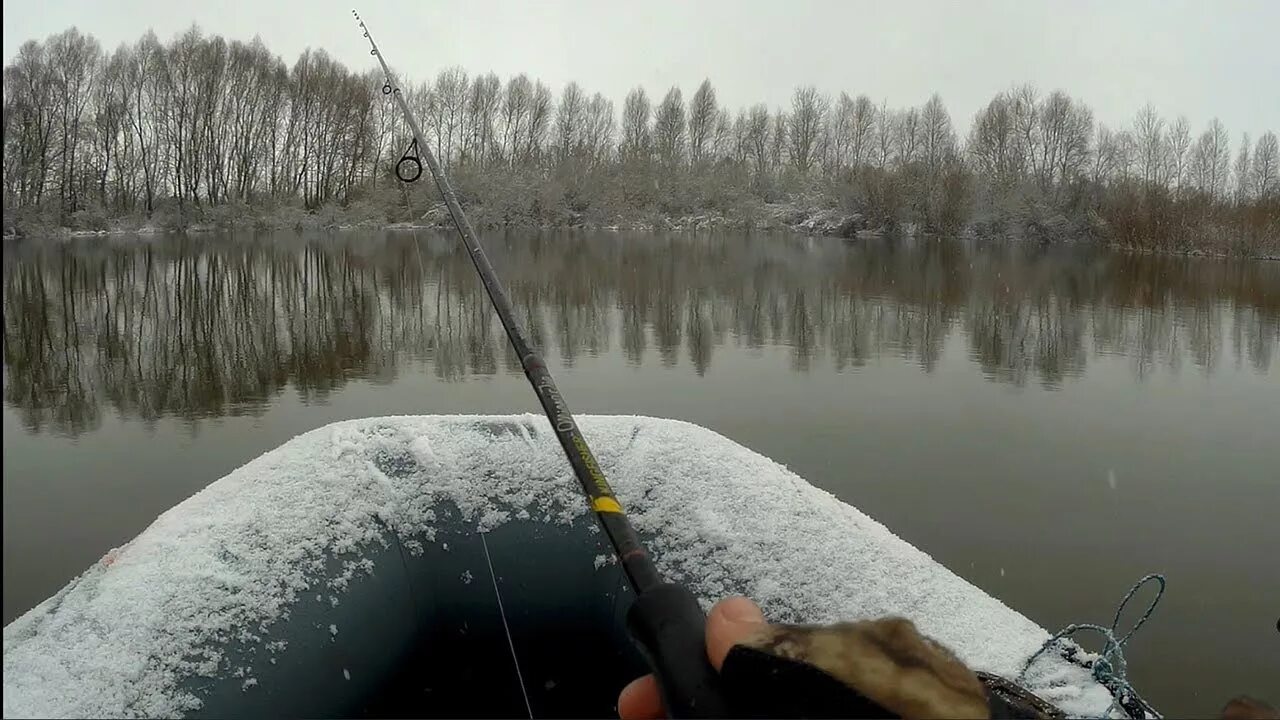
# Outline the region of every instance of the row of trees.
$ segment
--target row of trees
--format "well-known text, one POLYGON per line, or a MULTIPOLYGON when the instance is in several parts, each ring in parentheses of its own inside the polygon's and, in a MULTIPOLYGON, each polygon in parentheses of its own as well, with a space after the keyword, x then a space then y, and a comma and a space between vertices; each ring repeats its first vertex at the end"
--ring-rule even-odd
POLYGON ((1032 178, 1046 191, 1084 178, 1099 184, 1119 179, 1132 180, 1167 190, 1199 191, 1217 199, 1233 198, 1240 203, 1274 194, 1280 189, 1280 150, 1275 132, 1266 132, 1252 148, 1248 134, 1243 134, 1235 162, 1231 164, 1229 134, 1217 118, 1194 140, 1186 117, 1167 123, 1150 104, 1139 110, 1132 127, 1116 130, 1094 123, 1090 109, 1059 91, 1042 98, 1029 85, 998 95, 975 118, 967 148, 978 169, 1002 184, 1032 178))
MULTIPOLYGON (((628 93, 619 112, 610 99, 569 82, 559 93, 524 74, 506 79, 449 68, 430 81, 405 83, 406 97, 422 119, 434 152, 465 179, 483 176, 518 177, 525 185, 561 178, 563 199, 535 195, 532 204, 603 205, 617 214, 664 203, 687 189, 680 179, 713 180, 724 194, 775 201, 813 190, 877 212, 884 223, 907 219, 945 230, 962 226, 985 199, 1031 196, 1054 205, 1106 211, 1108 191, 1123 186, 1216 207, 1274 206, 1280 191, 1280 154, 1275 133, 1240 140, 1233 160, 1227 129, 1216 119, 1195 138, 1185 117, 1168 122, 1149 106, 1139 111, 1131 127, 1115 129, 1096 123, 1088 106, 1060 91, 1043 96, 1027 85, 1000 94, 978 113, 963 140, 938 94, 917 108, 894 109, 862 95, 827 97, 811 86, 799 87, 785 109, 759 104, 733 112, 718 102, 713 85, 705 80, 687 101, 677 86, 657 100, 640 87, 628 93), (592 185, 613 187, 610 196, 582 199, 592 185)), ((46 40, 26 42, 4 71, 4 191, 6 207, 61 226, 128 214, 153 215, 160 206, 186 214, 217 206, 299 204, 309 209, 368 198, 407 206, 412 198, 393 189, 391 170, 410 140, 402 119, 381 91, 384 81, 375 71, 353 72, 320 51, 306 50, 290 68, 257 39, 248 43, 205 35, 194 27, 166 44, 150 33, 107 54, 93 38, 73 28, 46 40)), ((512 183, 489 184, 492 195, 515 193, 512 183)))
POLYGON ((258 40, 248 44, 203 35, 194 28, 165 46, 150 32, 135 44, 105 55, 96 40, 71 29, 42 43, 27 42, 4 72, 5 199, 18 208, 36 206, 56 209, 62 222, 94 203, 117 214, 141 209, 150 214, 161 198, 207 205, 269 197, 299 197, 307 205, 351 194, 372 169, 368 158, 376 159, 375 77, 353 75, 322 52, 305 52, 290 69, 258 40))

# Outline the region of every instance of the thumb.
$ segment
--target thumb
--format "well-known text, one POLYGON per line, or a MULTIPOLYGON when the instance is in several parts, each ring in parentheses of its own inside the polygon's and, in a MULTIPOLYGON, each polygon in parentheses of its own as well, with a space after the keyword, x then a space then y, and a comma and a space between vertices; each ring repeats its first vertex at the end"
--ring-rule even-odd
POLYGON ((715 669, 720 670, 727 655, 733 646, 743 641, 766 626, 766 620, 759 606, 745 597, 730 597, 718 602, 709 613, 706 624, 706 644, 708 657, 715 669))

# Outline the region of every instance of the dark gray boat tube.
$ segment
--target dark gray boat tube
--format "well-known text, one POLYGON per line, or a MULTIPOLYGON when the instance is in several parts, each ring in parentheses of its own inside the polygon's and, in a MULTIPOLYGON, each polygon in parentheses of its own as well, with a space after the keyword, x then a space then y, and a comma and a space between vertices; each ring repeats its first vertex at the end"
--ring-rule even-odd
MULTIPOLYGON (((565 525, 517 519, 482 534, 452 511, 447 516, 423 551, 414 555, 394 537, 388 547, 372 547, 366 556, 377 570, 351 583, 335 605, 324 595, 300 600, 273 635, 288 639, 287 651, 263 656, 260 646, 245 646, 228 658, 230 665, 247 668, 245 677, 234 674, 185 682, 204 702, 192 717, 606 717, 614 715, 618 688, 647 670, 624 632, 622 613, 631 599, 616 565, 597 570, 592 559, 609 551, 587 516, 565 525)), ((336 577, 340 564, 330 563, 329 574, 336 577)))

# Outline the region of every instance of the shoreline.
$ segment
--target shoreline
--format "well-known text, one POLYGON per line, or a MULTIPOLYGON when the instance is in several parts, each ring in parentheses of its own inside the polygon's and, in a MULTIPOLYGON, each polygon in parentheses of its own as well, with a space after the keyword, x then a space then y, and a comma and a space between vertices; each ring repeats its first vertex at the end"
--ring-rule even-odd
MULTIPOLYGON (((938 237, 936 233, 921 230, 910 225, 893 230, 883 227, 869 227, 860 214, 818 209, 803 210, 790 205, 766 206, 769 217, 759 220, 732 221, 719 214, 704 213, 676 218, 664 216, 660 224, 652 220, 621 220, 608 224, 588 222, 569 224, 486 223, 478 230, 584 231, 615 232, 673 232, 690 233, 706 231, 735 230, 747 232, 786 232, 801 236, 851 240, 868 240, 896 234, 909 238, 938 237), (800 222, 785 222, 787 218, 804 217, 800 222)), ((7 233, 1 237, 5 241, 128 236, 200 235, 222 232, 279 232, 283 231, 332 233, 360 231, 434 230, 449 231, 454 225, 441 206, 424 214, 420 221, 333 223, 297 223, 292 226, 272 226, 260 221, 226 224, 195 223, 182 228, 166 228, 151 224, 133 228, 117 227, 109 229, 81 230, 63 227, 27 234, 7 233)), ((1136 247, 1084 237, 1074 240, 1047 241, 1005 235, 1003 239, 1019 242, 1039 242, 1053 246, 1089 243, 1104 249, 1135 254, 1193 258, 1280 261, 1280 254, 1243 255, 1202 249, 1172 250, 1136 247)), ((953 237, 972 239, 996 239, 991 236, 979 236, 968 227, 953 237)))

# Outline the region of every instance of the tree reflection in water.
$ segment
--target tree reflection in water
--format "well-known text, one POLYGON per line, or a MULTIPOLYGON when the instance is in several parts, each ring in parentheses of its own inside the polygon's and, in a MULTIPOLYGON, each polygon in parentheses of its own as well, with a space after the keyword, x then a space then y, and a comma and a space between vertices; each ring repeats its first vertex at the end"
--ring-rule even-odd
MULTIPOLYGON (((596 233, 528 236, 513 233, 488 239, 491 254, 535 343, 570 367, 586 356, 617 355, 622 363, 677 366, 685 359, 699 376, 713 371, 716 353, 787 347, 793 372, 851 371, 876 358, 898 357, 932 373, 951 337, 961 336, 970 360, 990 381, 1055 387, 1086 372, 1091 356, 1123 355, 1139 381, 1160 366, 1177 371, 1186 360, 1209 374, 1229 359, 1265 373, 1280 342, 1280 263, 1205 260, 1023 245, 974 246, 948 241, 846 243, 779 236, 669 236, 596 233)), ((444 381, 520 371, 464 251, 447 235, 401 232, 302 238, 294 236, 51 241, 8 244, 4 251, 4 396, 30 429, 76 434, 96 428, 105 409, 146 420, 262 413, 274 396, 291 387, 306 400, 319 400, 354 378, 391 384, 399 372, 428 370, 444 381)))

